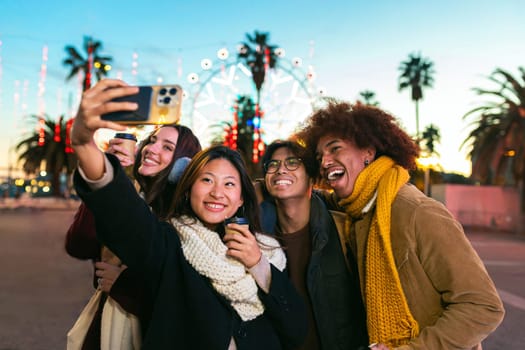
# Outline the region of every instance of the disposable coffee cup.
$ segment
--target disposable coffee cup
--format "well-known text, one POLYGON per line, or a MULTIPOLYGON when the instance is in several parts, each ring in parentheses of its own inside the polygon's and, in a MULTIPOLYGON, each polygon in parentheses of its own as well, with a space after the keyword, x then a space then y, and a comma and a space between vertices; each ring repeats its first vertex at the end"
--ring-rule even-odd
POLYGON ((121 146, 126 148, 133 159, 135 152, 135 148, 137 141, 137 139, 135 135, 131 133, 116 133, 114 137, 122 140, 122 142, 121 146))
POLYGON ((247 227, 249 226, 249 222, 247 218, 243 217, 234 217, 236 216, 229 218, 224 221, 225 229, 225 233, 239 233, 237 230, 231 229, 227 226, 228 224, 232 223, 240 225, 244 225, 247 227))

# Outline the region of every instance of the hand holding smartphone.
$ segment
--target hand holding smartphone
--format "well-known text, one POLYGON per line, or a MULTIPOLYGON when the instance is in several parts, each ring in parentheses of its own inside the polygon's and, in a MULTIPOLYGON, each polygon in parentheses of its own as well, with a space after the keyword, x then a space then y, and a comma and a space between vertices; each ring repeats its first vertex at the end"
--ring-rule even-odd
POLYGON ((139 86, 139 93, 114 99, 115 102, 134 102, 138 104, 138 109, 134 111, 120 111, 108 113, 101 116, 102 119, 128 125, 155 124, 169 124, 178 123, 180 119, 182 98, 183 91, 180 85, 176 84, 172 85, 139 86))

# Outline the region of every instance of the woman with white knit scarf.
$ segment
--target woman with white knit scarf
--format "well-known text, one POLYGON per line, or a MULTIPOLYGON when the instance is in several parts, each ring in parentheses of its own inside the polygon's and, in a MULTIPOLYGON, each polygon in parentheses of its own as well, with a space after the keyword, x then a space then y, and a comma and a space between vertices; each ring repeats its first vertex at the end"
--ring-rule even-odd
POLYGON ((346 244, 359 273, 362 295, 366 310, 370 347, 378 350, 391 349, 481 349, 481 341, 497 327, 503 318, 504 312, 501 300, 482 262, 470 244, 460 225, 442 204, 428 197, 409 183, 409 170, 413 169, 420 148, 399 126, 393 116, 377 108, 367 105, 330 101, 326 107, 311 114, 298 136, 319 161, 320 177, 333 191, 338 208, 346 213, 345 233, 346 244))
POLYGON ((284 253, 276 240, 261 234, 258 206, 254 188, 239 153, 222 146, 215 146, 198 153, 189 164, 179 181, 166 221, 160 221, 136 192, 116 158, 102 153, 93 141, 94 133, 100 128, 123 130, 124 126, 100 119, 101 114, 119 110, 134 110, 138 106, 133 103, 111 101, 115 98, 136 93, 137 89, 121 81, 105 79, 84 94, 71 134, 72 143, 80 164, 74 180, 77 192, 93 213, 96 221, 98 238, 116 254, 128 266, 142 271, 151 319, 147 332, 143 336, 142 349, 291 349, 301 344, 306 334, 307 324, 306 310, 301 298, 293 287, 285 271, 286 261, 284 253), (249 219, 249 226, 229 224, 234 233, 224 233, 224 219, 241 215, 249 219))

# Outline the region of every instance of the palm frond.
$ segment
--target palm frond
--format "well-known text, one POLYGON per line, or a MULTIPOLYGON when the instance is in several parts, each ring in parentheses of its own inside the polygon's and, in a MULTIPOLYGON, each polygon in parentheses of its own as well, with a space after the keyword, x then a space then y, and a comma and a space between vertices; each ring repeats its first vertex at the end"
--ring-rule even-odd
POLYGON ((521 111, 525 108, 523 95, 525 91, 525 75, 522 83, 505 70, 498 68, 488 77, 489 81, 497 85, 497 89, 476 88, 472 90, 481 96, 495 97, 498 101, 489 101, 469 111, 462 118, 472 120, 469 124, 472 128, 468 136, 462 143, 461 147, 470 147, 469 156, 472 162, 472 176, 485 183, 504 184, 516 184, 525 177, 522 158, 525 153, 525 120, 521 111))

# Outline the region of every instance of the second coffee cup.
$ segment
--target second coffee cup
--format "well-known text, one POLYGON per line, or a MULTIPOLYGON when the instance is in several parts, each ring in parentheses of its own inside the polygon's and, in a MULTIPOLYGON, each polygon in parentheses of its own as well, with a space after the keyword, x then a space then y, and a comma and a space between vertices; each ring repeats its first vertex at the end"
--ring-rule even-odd
POLYGON ((247 218, 243 217, 238 217, 234 216, 234 217, 229 218, 224 221, 225 233, 240 233, 236 230, 228 228, 227 224, 234 223, 240 225, 244 225, 247 227, 249 226, 249 222, 247 218))
POLYGON ((135 148, 137 141, 137 139, 135 135, 131 133, 116 133, 114 137, 115 138, 121 139, 122 141, 121 145, 127 149, 130 153, 131 157, 134 157, 135 152, 135 148))

